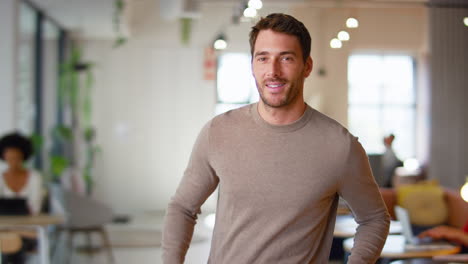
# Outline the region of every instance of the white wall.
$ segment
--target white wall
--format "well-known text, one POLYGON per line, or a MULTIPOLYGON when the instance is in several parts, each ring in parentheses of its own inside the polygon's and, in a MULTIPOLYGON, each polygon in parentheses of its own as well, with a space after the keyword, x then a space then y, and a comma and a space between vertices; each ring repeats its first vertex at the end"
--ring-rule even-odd
POLYGON ((16 38, 17 14, 17 0, 2 0, 0 3, 0 34, 1 38, 0 43, 0 136, 7 132, 11 132, 15 128, 14 115, 14 100, 15 98, 14 93, 16 70, 16 50, 15 46, 16 38))
MULTIPOLYGON (((180 44, 179 24, 159 19, 158 8, 154 1, 143 0, 134 2, 132 6, 131 31, 132 37, 123 47, 113 50, 109 41, 91 40, 84 42, 85 55, 97 64, 94 109, 94 119, 98 133, 98 141, 103 151, 97 160, 95 196, 106 202, 119 212, 164 209, 182 177, 194 141, 200 129, 213 115, 215 103, 215 82, 202 80, 203 50, 211 42, 223 24, 228 25, 233 6, 222 4, 201 5, 202 18, 194 22, 190 45, 185 47, 180 44)), ((306 81, 305 94, 308 103, 346 125, 347 119, 347 55, 356 50, 390 49, 409 52, 417 57, 425 45, 424 25, 426 13, 421 9, 400 10, 396 9, 364 9, 357 12, 362 26, 351 33, 352 40, 342 50, 331 50, 327 44, 342 26, 350 10, 344 9, 321 9, 305 8, 289 9, 276 6, 262 12, 263 16, 271 12, 289 12, 304 22, 310 31, 313 39, 312 55, 315 61, 315 68, 311 77, 306 81), (327 71, 325 76, 318 76, 319 67, 327 71)), ((227 25, 226 31, 231 51, 249 51, 248 36, 251 24, 247 23, 235 26, 227 25)), ((213 202, 207 209, 213 209, 213 202)))

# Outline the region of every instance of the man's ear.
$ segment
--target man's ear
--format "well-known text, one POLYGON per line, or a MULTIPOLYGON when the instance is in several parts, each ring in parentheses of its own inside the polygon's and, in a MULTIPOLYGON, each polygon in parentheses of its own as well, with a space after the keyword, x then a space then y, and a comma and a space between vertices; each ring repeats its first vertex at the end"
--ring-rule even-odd
POLYGON ((311 57, 309 56, 306 61, 305 63, 304 76, 306 79, 309 76, 312 71, 313 67, 313 61, 311 57))

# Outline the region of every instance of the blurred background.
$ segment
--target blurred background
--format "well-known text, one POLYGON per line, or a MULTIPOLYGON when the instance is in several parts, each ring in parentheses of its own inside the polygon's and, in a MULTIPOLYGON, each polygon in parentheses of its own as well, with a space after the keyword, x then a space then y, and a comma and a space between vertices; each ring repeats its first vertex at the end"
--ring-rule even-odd
MULTIPOLYGON (((250 29, 259 18, 273 12, 283 12, 293 15, 306 25, 312 37, 313 72, 305 84, 305 100, 311 106, 337 120, 358 137, 371 158, 379 161, 385 151, 384 137, 394 134, 393 151, 400 161, 410 160, 425 172, 425 178, 438 180, 442 186, 458 189, 463 184, 468 173, 468 106, 468 2, 460 0, 267 0, 259 1, 217 0, 1 0, 0 8, 0 135, 16 130, 32 136, 39 151, 30 165, 42 172, 45 182, 64 181, 61 177, 78 178, 76 188, 112 208, 115 213, 128 215, 148 211, 164 211, 181 178, 197 134, 203 125, 216 114, 259 100, 250 70, 250 49, 247 38, 250 29)), ((213 212, 216 206, 215 194, 204 206, 204 212, 213 212)), ((381 184, 385 176, 374 170, 377 181, 381 184)))

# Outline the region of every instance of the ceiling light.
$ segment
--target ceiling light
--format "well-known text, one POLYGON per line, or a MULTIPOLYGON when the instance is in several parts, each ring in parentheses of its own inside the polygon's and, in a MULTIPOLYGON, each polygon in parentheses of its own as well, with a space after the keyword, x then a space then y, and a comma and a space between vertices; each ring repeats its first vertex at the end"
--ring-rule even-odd
POLYGON ((245 17, 252 18, 256 16, 257 15, 257 11, 256 9, 251 7, 247 7, 244 11, 243 14, 245 17))
POLYGON ((221 39, 217 39, 214 43, 214 48, 217 50, 223 50, 227 48, 227 43, 226 41, 221 39))
POLYGON ((349 28, 357 28, 359 25, 359 23, 357 19, 352 17, 348 18, 346 22, 346 26, 349 28))
POLYGON ((224 34, 220 34, 216 39, 214 42, 213 47, 217 50, 223 50, 227 48, 227 42, 225 37, 224 34))
POLYGON ((468 202, 468 178, 467 176, 466 182, 462 187, 460 191, 460 193, 464 201, 468 202))
POLYGON ((335 38, 333 38, 330 42, 330 47, 335 49, 340 48, 342 47, 342 43, 339 39, 335 38))
POLYGON ((463 22, 464 20, 464 25, 468 27, 468 17, 464 17, 463 22))
POLYGON ((348 32, 343 30, 344 31, 340 31, 337 36, 339 37, 337 38, 341 41, 348 41, 350 38, 350 36, 348 32))
POLYGON ((262 8, 263 6, 263 4, 261 0, 249 0, 248 5, 248 7, 254 8, 257 9, 257 10, 262 8))

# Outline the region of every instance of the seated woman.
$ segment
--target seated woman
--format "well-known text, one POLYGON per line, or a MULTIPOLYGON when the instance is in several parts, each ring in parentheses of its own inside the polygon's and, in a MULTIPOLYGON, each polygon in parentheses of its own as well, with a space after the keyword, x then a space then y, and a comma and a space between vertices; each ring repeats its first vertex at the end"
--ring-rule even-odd
MULTIPOLYGON (((6 162, 8 168, 0 175, 0 197, 5 198, 24 198, 27 202, 30 214, 37 214, 40 212, 42 196, 42 186, 41 177, 39 173, 24 166, 24 162, 30 158, 33 152, 32 142, 26 137, 18 133, 14 133, 3 136, 0 140, 0 159, 6 162)), ((22 236, 23 248, 16 254, 9 254, 2 257, 3 263, 24 263, 24 256, 23 252, 36 248, 36 238, 22 236)))
POLYGON ((24 162, 29 159, 32 154, 33 150, 31 141, 27 138, 18 133, 14 133, 3 136, 0 140, 0 159, 6 162, 8 167, 2 174, 0 178, 0 197, 5 198, 26 198, 28 205, 30 214, 38 214, 41 206, 42 188, 41 177, 39 173, 24 166, 24 162))

